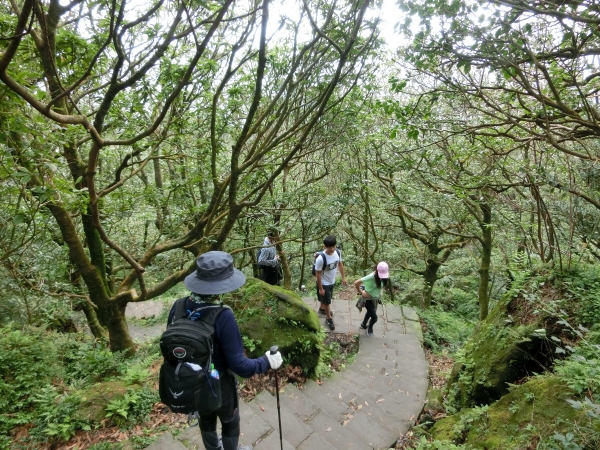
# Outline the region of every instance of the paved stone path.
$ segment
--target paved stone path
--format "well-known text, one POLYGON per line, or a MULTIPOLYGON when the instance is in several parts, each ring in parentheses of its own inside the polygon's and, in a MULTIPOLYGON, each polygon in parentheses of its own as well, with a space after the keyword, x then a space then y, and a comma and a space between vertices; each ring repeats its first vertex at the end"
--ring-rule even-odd
MULTIPOLYGON (((126 317, 141 319, 161 316, 160 315, 168 308, 170 308, 174 300, 170 302, 166 302, 161 300, 151 300, 138 303, 128 303, 126 310, 126 317)), ((154 325, 150 326, 142 326, 130 323, 128 323, 129 333, 133 340, 142 342, 155 336, 162 334, 166 328, 166 319, 154 325)))
MULTIPOLYGON (((417 315, 413 309, 394 305, 384 305, 378 309, 379 320, 374 328, 375 336, 370 338, 359 327, 362 317, 354 306, 355 301, 333 300, 335 332, 360 334, 359 351, 352 364, 339 373, 321 383, 309 381, 301 390, 290 384, 280 391, 280 408, 283 439, 280 441, 276 398, 265 390, 249 403, 240 402, 242 436, 239 443, 253 445, 255 450, 278 450, 283 443, 283 450, 357 449, 356 450, 392 448, 398 437, 406 432, 422 410, 428 385, 428 366, 422 347, 422 335, 417 315)), ((146 450, 204 450, 198 427, 187 428, 175 437, 166 432, 146 450)), ((303 298, 316 312, 319 306, 314 298, 303 298)), ((322 316, 321 321, 325 328, 325 320, 322 316)))

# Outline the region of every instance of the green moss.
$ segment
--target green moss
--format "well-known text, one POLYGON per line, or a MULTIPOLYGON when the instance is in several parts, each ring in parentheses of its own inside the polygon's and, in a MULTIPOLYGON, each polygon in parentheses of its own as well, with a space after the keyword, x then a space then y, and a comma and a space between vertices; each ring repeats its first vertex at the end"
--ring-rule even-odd
POLYGON ((82 400, 79 411, 77 413, 77 418, 81 420, 86 420, 94 423, 98 423, 105 419, 106 413, 105 409, 112 400, 123 397, 128 389, 132 389, 132 386, 127 386, 124 381, 109 381, 95 384, 86 388, 81 393, 82 400))
POLYGON ((600 430, 600 422, 590 418, 582 411, 572 408, 566 401, 574 396, 572 390, 558 378, 553 376, 539 376, 522 385, 514 387, 510 392, 495 403, 486 407, 466 409, 455 415, 438 421, 430 431, 432 437, 438 440, 451 440, 455 443, 465 443, 477 448, 500 448, 508 450, 520 450, 538 442, 546 440, 556 433, 567 433, 574 423, 600 430))
POLYGON ((224 298, 225 303, 233 309, 242 335, 247 338, 246 342, 252 342, 251 349, 248 345, 246 350, 249 357, 255 358, 264 354, 273 345, 278 345, 287 364, 300 366, 306 373, 313 374, 319 359, 319 349, 320 339, 317 332, 321 329, 319 320, 315 312, 308 308, 297 294, 279 287, 270 285, 254 278, 249 278, 243 287, 224 298))
POLYGON ((429 412, 434 414, 443 412, 445 410, 443 404, 443 395, 441 390, 437 389, 429 389, 427 393, 426 403, 425 406, 425 410, 429 412))
POLYGON ((525 298, 528 294, 515 296, 513 292, 498 302, 485 320, 479 323, 465 347, 457 353, 456 363, 448 383, 447 393, 450 400, 448 407, 452 411, 493 402, 508 392, 508 385, 532 373, 542 373, 551 363, 544 341, 544 337, 538 336, 533 331, 545 327, 548 316, 535 310, 538 299, 525 298))

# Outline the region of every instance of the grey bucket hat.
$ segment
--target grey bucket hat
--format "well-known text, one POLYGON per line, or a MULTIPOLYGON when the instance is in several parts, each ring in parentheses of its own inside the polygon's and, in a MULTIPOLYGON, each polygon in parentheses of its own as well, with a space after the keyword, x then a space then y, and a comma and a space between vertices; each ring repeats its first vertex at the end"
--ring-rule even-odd
POLYGON ((230 292, 244 285, 246 279, 243 273, 233 266, 233 259, 231 255, 225 252, 219 251, 210 251, 199 256, 196 261, 196 270, 184 279, 184 285, 193 293, 204 295, 216 295, 230 292))

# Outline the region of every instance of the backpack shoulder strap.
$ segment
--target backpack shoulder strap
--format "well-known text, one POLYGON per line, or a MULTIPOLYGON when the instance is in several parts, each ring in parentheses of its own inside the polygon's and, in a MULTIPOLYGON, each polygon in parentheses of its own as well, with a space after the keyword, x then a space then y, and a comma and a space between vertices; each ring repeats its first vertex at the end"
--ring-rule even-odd
POLYGON ((336 252, 339 258, 341 258, 341 255, 340 250, 336 248, 336 252))
POLYGON ((188 297, 184 297, 177 300, 176 301, 174 307, 175 305, 175 312, 171 323, 183 318, 186 314, 185 303, 188 297))
POLYGON ((323 271, 326 271, 328 266, 327 256, 325 252, 326 251, 320 251, 322 252, 318 252, 322 255, 323 261, 323 271))
POLYGON ((200 320, 212 326, 213 326, 219 315, 226 309, 231 309, 230 307, 223 305, 211 305, 200 308, 202 312, 200 316, 200 320))

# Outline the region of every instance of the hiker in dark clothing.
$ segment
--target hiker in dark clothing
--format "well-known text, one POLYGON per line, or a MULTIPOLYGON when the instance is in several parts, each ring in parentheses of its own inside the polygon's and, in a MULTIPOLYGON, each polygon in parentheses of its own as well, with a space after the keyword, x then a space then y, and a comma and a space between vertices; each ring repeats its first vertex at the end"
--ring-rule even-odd
MULTIPOLYGON (((235 374, 245 378, 265 372, 269 369, 278 369, 283 361, 279 351, 272 356, 268 350, 263 357, 255 359, 246 358, 239 329, 232 311, 227 307, 219 315, 214 324, 214 328, 212 361, 220 376, 222 395, 222 407, 212 414, 200 416, 199 423, 202 439, 206 450, 238 450, 240 431, 239 399, 235 374), (222 439, 217 435, 217 416, 222 423, 222 439)), ((191 292, 185 304, 186 311, 191 311, 220 302, 219 295, 236 290, 245 283, 245 277, 242 272, 234 268, 232 256, 226 252, 213 251, 202 254, 196 261, 196 270, 185 278, 184 284, 191 292)), ((168 324, 173 321, 175 314, 174 306, 169 313, 168 324)), ((251 445, 242 448, 249 450, 251 445)))
POLYGON ((260 279, 271 285, 275 285, 279 284, 280 278, 279 273, 281 269, 279 265, 279 257, 277 254, 275 244, 276 237, 274 231, 270 231, 264 240, 263 247, 260 251, 257 263, 260 270, 260 279))

